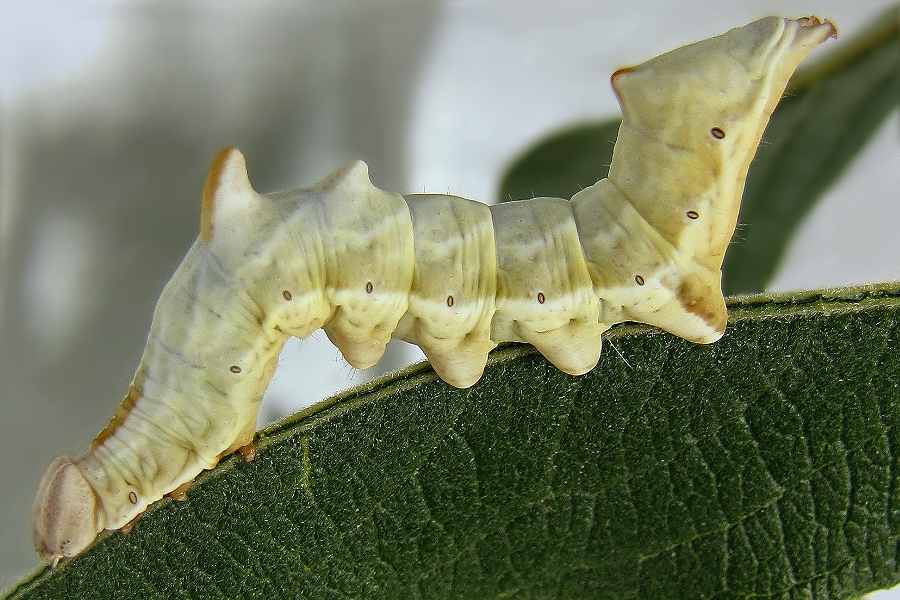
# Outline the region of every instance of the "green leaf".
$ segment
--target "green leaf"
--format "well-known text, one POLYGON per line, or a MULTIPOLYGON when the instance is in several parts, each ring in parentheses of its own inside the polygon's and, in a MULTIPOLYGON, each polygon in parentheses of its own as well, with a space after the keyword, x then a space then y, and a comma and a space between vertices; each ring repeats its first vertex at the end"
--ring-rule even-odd
POLYGON ((80 556, 39 572, 10 592, 9 598, 289 597, 476 598, 844 598, 900 583, 897 565, 900 531, 898 444, 892 437, 900 418, 900 284, 791 296, 763 296, 732 300, 729 330, 720 342, 702 347, 645 326, 625 325, 611 331, 599 368, 580 378, 559 373, 529 346, 510 345, 493 354, 484 378, 470 390, 454 390, 421 366, 333 399, 260 433, 254 462, 231 458, 199 478, 182 503, 166 499, 153 506, 128 534, 110 533, 80 556))
MULTIPOLYGON (((899 9, 895 6, 854 39, 837 44, 824 61, 797 73, 774 114, 748 176, 739 219, 740 229, 735 242, 729 247, 723 268, 723 286, 727 294, 760 292, 774 275, 788 244, 799 224, 900 101, 900 33, 898 29, 899 9)), ((607 175, 619 119, 607 122, 577 126, 542 140, 512 163, 502 180, 499 195, 501 201, 544 195, 566 198, 607 175)))
POLYGON ((844 171, 854 157, 900 102, 900 7, 896 6, 849 43, 839 44, 823 63, 797 74, 772 117, 747 179, 739 221, 742 225, 737 240, 728 248, 723 269, 723 286, 727 294, 756 292, 763 289, 774 275, 796 229, 822 196, 844 171))

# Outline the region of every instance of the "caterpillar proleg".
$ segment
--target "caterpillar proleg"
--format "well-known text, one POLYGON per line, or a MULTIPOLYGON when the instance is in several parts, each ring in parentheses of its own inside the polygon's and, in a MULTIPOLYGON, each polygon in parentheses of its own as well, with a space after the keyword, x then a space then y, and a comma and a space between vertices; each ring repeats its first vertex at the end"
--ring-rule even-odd
POLYGON ((229 147, 216 156, 202 193, 200 234, 159 298, 142 361, 123 403, 83 456, 55 458, 40 483, 33 509, 34 541, 40 557, 55 561, 82 552, 103 529, 122 529, 162 496, 176 494, 225 455, 251 446, 259 405, 287 337, 306 337, 321 327, 353 367, 366 368, 378 362, 391 336, 420 345, 440 378, 457 387, 469 387, 480 379, 489 353, 500 341, 528 342, 565 373, 584 374, 598 363, 603 333, 617 322, 640 320, 697 343, 712 343, 722 336, 728 319, 720 284, 722 259, 734 231, 746 174, 769 118, 796 66, 816 45, 837 34, 832 23, 813 17, 794 19, 769 17, 709 39, 677 49, 611 76, 624 115, 608 177, 570 198, 538 198, 492 206, 445 194, 398 195, 372 186, 365 162, 350 162, 307 189, 261 195, 251 188, 242 153, 229 147))

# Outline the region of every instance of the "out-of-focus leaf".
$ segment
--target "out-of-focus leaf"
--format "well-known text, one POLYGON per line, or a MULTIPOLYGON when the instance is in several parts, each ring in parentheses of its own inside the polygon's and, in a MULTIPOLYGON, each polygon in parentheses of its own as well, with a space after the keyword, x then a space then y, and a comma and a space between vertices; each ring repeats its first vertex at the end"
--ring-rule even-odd
POLYGON ((723 286, 727 294, 761 291, 772 278, 797 227, 824 193, 837 179, 891 111, 897 109, 900 98, 900 8, 896 6, 871 28, 846 44, 838 44, 824 62, 797 74, 772 118, 749 174, 739 219, 741 227, 736 240, 729 247, 723 269, 723 286))
POLYGON ((580 126, 555 134, 541 141, 516 160, 503 176, 498 197, 500 202, 544 196, 568 198, 584 188, 607 176, 614 146, 621 119, 615 119, 604 122, 580 126))

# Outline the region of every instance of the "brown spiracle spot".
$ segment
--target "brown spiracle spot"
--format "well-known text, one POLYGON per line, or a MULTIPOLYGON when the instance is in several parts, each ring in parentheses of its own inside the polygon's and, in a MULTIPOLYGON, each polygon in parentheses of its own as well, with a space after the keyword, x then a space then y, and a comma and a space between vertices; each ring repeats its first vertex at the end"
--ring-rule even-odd
POLYGON ((697 211, 691 210, 686 212, 686 214, 689 219, 695 220, 699 218, 699 214, 697 211))
POLYGON ((635 278, 635 282, 640 286, 644 286, 645 282, 644 278, 640 275, 636 275, 635 278))
POLYGON ((235 374, 238 374, 242 372, 242 370, 239 366, 235 365, 230 366, 230 371, 235 374))
POLYGON ((544 304, 546 299, 544 294, 541 292, 540 291, 537 295, 537 299, 539 303, 540 304, 544 304))
POLYGON ((128 495, 128 497, 129 501, 133 504, 137 504, 138 498, 135 492, 134 491, 130 491, 128 495))
POLYGON ((711 132, 712 136, 717 139, 721 139, 725 138, 725 131, 718 127, 713 127, 710 132, 711 132))
POLYGON ((367 282, 365 289, 366 289, 366 292, 371 294, 373 291, 374 287, 372 283, 373 282, 367 282))
POLYGON ((292 299, 292 295, 290 291, 286 290, 285 289, 282 293, 283 296, 286 301, 291 301, 292 299))
POLYGON ((454 303, 454 299, 452 295, 448 295, 447 300, 447 305, 448 307, 452 307, 454 303))

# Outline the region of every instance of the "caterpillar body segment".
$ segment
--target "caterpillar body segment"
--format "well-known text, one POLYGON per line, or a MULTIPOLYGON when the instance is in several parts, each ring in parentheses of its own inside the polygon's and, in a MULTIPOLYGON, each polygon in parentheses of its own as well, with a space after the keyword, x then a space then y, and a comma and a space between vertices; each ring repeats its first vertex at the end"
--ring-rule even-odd
POLYGON ((712 343, 724 333, 727 317, 720 285, 722 259, 735 227, 746 172, 769 118, 797 64, 818 44, 836 33, 833 25, 813 17, 794 20, 770 17, 704 41, 685 46, 612 76, 624 115, 608 176, 570 199, 540 198, 491 206, 442 193, 401 196, 372 186, 365 163, 353 161, 307 189, 261 195, 251 188, 243 155, 230 148, 216 156, 202 193, 200 235, 165 288, 156 307, 144 355, 124 401, 85 455, 56 458, 42 478, 33 508, 34 544, 42 558, 54 561, 80 553, 104 529, 122 529, 165 494, 179 494, 202 470, 213 467, 221 457, 251 444, 260 403, 287 337, 306 337, 321 327, 353 366, 364 369, 379 361, 391 336, 420 345, 441 378, 457 387, 470 387, 481 377, 489 351, 502 341, 527 341, 567 374, 584 374, 599 360, 602 332, 625 320, 646 322, 697 343, 712 343))
POLYGON ((469 387, 481 377, 489 352, 496 346, 491 329, 497 301, 497 271, 495 231, 491 209, 484 204, 455 196, 431 194, 416 194, 405 197, 412 219, 414 234, 414 267, 408 309, 399 322, 393 336, 419 345, 440 377, 455 387, 469 387))

